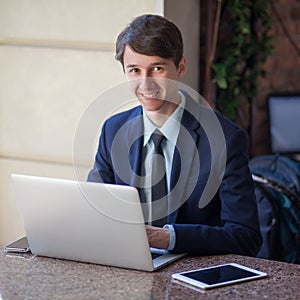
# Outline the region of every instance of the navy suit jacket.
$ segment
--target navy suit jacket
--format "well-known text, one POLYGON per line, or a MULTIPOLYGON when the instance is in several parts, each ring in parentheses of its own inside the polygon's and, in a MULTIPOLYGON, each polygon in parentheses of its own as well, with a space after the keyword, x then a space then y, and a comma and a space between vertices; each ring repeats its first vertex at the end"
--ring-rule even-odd
MULTIPOLYGON (((246 255, 255 256, 260 248, 261 240, 253 182, 248 167, 248 141, 245 132, 235 124, 219 114, 197 103, 186 93, 186 108, 183 114, 181 126, 172 164, 170 201, 172 207, 168 216, 168 224, 173 224, 176 235, 176 244, 173 252, 186 252, 201 255, 232 253, 246 255)), ((104 123, 93 169, 89 172, 88 181, 130 185, 139 188, 141 203, 145 201, 140 184, 140 180, 142 173, 142 160, 143 134, 142 107, 138 106, 130 110, 114 115, 104 123)))

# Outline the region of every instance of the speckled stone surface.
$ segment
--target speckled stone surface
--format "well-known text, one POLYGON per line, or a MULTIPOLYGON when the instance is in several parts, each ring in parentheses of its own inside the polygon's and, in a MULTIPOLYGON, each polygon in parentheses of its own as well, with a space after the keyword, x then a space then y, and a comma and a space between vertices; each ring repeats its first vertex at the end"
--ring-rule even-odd
POLYGON ((30 254, 21 255, 5 253, 1 248, 0 253, 0 300, 12 299, 16 300, 21 299, 224 299, 300 299, 300 265, 296 265, 234 255, 195 257, 186 257, 172 264, 152 273, 92 264, 34 256, 30 254), (178 272, 225 263, 236 262, 268 273, 268 278, 218 288, 210 290, 196 290, 178 284, 172 281, 171 274, 178 272))

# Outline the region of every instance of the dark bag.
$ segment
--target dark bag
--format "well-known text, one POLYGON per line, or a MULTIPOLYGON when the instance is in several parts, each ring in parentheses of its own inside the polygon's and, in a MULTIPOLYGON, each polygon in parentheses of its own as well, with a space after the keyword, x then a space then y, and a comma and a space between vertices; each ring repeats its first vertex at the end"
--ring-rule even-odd
POLYGON ((300 263, 300 163, 283 156, 277 155, 265 155, 252 158, 249 165, 252 173, 255 184, 255 188, 261 232, 263 237, 263 243, 257 257, 293 263, 300 263))

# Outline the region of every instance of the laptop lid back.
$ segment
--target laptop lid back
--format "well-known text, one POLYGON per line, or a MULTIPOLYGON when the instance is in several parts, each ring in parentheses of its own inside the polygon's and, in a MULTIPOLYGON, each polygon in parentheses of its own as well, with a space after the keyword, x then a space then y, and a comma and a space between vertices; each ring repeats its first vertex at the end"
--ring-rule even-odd
POLYGON ((154 270, 144 225, 144 219, 137 190, 134 187, 85 182, 13 174, 12 179, 17 202, 23 221, 30 248, 33 254, 66 259, 150 271, 154 270))

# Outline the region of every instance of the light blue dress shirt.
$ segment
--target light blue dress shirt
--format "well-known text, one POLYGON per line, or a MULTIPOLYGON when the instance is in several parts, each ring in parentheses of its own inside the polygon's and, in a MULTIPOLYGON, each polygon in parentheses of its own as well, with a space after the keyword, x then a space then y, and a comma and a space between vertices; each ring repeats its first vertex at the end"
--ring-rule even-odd
MULTIPOLYGON (((152 216, 151 215, 151 176, 149 176, 151 173, 151 158, 154 153, 154 146, 153 142, 151 138, 152 133, 158 128, 165 138, 162 143, 162 149, 165 157, 166 171, 166 175, 168 190, 170 190, 170 181, 173 157, 174 152, 178 136, 180 130, 181 122, 185 104, 185 96, 180 92, 181 101, 176 109, 163 125, 163 126, 159 128, 154 125, 147 116, 147 115, 143 109, 144 137, 143 145, 146 154, 143 167, 145 171, 145 187, 144 191, 146 200, 148 204, 149 209, 149 213, 146 220, 149 225, 151 225, 152 216)), ((169 246, 167 250, 172 250, 175 246, 176 238, 175 231, 172 225, 165 224, 164 228, 169 228, 170 236, 169 246)))

